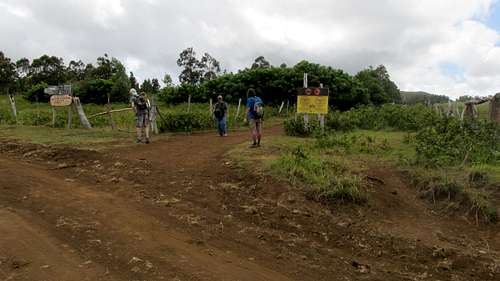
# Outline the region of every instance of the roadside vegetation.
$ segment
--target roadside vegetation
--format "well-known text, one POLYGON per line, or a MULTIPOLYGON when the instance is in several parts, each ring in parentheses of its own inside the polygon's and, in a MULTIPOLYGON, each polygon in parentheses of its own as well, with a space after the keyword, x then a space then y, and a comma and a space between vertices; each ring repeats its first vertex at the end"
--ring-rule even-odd
MULTIPOLYGON (((497 207, 500 197, 500 127, 485 120, 465 120, 443 117, 434 108, 421 105, 412 106, 392 105, 387 104, 379 107, 369 106, 362 107, 343 112, 335 111, 328 114, 325 131, 321 131, 317 122, 311 121, 307 130, 301 118, 291 118, 285 122, 285 131, 290 137, 273 139, 263 161, 265 170, 287 180, 293 185, 304 189, 311 197, 320 201, 362 203, 370 200, 369 189, 372 181, 367 178, 368 171, 375 167, 387 164, 416 188, 420 197, 434 203, 443 210, 464 213, 472 216, 478 224, 480 221, 495 222, 499 220, 497 207)), ((240 149, 239 153, 246 153, 240 149)))

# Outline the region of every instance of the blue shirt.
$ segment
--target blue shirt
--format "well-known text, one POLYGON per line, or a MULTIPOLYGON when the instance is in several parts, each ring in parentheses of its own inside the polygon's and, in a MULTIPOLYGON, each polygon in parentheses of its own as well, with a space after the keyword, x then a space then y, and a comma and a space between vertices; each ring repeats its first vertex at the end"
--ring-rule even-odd
POLYGON ((254 115, 253 116, 254 110, 254 105, 257 104, 263 104, 263 103, 262 99, 256 96, 255 97, 251 97, 247 99, 246 107, 249 109, 247 117, 249 119, 253 119, 254 115))

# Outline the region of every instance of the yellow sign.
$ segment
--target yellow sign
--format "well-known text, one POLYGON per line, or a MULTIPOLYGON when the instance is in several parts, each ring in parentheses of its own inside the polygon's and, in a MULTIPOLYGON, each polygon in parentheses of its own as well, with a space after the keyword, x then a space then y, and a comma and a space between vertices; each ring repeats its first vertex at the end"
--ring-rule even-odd
POLYGON ((297 112, 299 113, 322 114, 327 114, 328 112, 328 101, 329 97, 327 96, 313 96, 300 95, 298 96, 297 105, 297 112))
POLYGON ((52 95, 50 98, 50 102, 51 106, 58 107, 68 106, 71 105, 72 101, 72 96, 68 95, 52 95))

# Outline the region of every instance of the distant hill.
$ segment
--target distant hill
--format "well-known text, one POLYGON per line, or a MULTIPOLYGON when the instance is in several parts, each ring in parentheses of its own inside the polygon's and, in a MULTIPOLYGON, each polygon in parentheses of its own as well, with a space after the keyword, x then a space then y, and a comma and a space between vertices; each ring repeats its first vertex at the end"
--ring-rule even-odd
POLYGON ((401 102, 404 104, 422 104, 431 103, 431 104, 448 102, 450 99, 449 97, 442 95, 437 95, 421 91, 413 92, 409 92, 401 91, 401 102))

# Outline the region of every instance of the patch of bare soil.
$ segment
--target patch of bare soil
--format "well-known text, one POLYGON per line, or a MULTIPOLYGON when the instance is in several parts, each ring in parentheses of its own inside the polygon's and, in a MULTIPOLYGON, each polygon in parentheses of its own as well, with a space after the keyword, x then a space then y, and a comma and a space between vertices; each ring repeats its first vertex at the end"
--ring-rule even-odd
MULTIPOLYGON (((370 169, 368 175, 383 180, 372 184, 368 203, 362 206, 326 206, 306 199, 302 192, 268 176, 253 173, 228 160, 223 154, 234 146, 248 140, 248 134, 239 132, 223 139, 212 134, 177 136, 147 145, 137 145, 101 152, 65 147, 29 145, 3 140, 0 145, 0 280, 277 280, 500 280, 500 228, 495 225, 477 225, 462 218, 448 216, 435 212, 433 206, 417 198, 402 175, 381 164, 370 169)), ((265 132, 271 135, 281 134, 281 128, 275 126, 265 132)))

